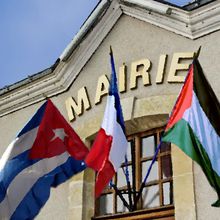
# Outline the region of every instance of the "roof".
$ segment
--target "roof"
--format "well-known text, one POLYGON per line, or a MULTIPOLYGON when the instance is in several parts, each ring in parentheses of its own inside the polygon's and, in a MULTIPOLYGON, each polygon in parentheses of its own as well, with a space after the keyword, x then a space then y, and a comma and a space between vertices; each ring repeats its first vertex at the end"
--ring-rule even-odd
MULTIPOLYGON (((40 72, 33 74, 30 75, 26 78, 11 85, 8 85, 2 88, 0 88, 0 95, 5 93, 6 92, 13 90, 27 83, 36 79, 38 79, 44 76, 44 75, 52 73, 58 64, 60 60, 60 58, 58 58, 54 64, 52 66, 40 71, 40 72)), ((187 4, 183 4, 179 3, 182 1, 170 0, 155 0, 153 1, 157 2, 174 7, 176 7, 187 11, 191 11, 203 6, 211 2, 216 1, 214 0, 192 0, 191 2, 187 1, 183 1, 187 4), (171 3, 174 2, 176 3, 171 3)), ((74 41, 74 47, 73 45, 70 50, 70 47, 72 45, 68 45, 67 47, 61 55, 62 56, 65 52, 69 54, 73 53, 72 52, 77 46, 81 38, 83 38, 83 35, 85 35, 91 26, 95 24, 92 24, 94 23, 89 21, 93 19, 94 15, 93 15, 98 7, 105 5, 106 3, 102 3, 107 1, 100 1, 88 17, 81 27, 81 28, 77 35, 75 36, 74 41), (86 22, 91 24, 86 26, 86 22), (85 24, 86 28, 83 28, 85 24), (81 29, 87 29, 85 30, 81 31, 83 30, 81 29), (68 52, 65 51, 69 50, 68 52)), ((109 0, 106 2, 110 5, 111 0, 109 0)))

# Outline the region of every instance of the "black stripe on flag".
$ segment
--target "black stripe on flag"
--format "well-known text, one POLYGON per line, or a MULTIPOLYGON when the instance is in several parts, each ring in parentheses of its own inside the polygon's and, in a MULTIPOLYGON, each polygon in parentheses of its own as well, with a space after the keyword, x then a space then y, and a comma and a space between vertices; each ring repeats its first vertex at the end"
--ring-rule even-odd
POLYGON ((198 60, 196 59, 195 59, 193 64, 194 70, 193 88, 195 93, 196 93, 197 97, 202 108, 216 132, 220 137, 220 105, 218 100, 215 94, 206 78, 204 74, 201 66, 198 60))

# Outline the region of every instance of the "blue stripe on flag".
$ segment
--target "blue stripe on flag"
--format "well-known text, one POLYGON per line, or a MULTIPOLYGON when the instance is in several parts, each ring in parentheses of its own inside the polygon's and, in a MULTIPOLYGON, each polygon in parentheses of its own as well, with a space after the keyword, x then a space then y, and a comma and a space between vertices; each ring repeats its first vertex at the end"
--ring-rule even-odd
POLYGON ((113 55, 112 51, 110 54, 111 69, 112 71, 111 77, 109 91, 109 95, 113 95, 115 98, 115 106, 117 114, 117 121, 121 126, 124 133, 125 133, 125 128, 123 116, 120 101, 120 99, 117 86, 117 79, 115 67, 113 55))
POLYGON ((28 159, 30 150, 28 150, 20 154, 16 157, 8 161, 7 162, 2 171, 1 169, 0 176, 0 202, 2 202, 6 195, 8 186, 17 175, 24 169, 30 166, 39 161, 39 159, 37 160, 30 160, 29 157, 28 159))
POLYGON ((39 212, 42 206, 45 204, 49 197, 50 193, 50 186, 55 187, 64 182, 68 179, 73 175, 79 172, 84 170, 86 167, 83 161, 74 160, 71 156, 65 163, 55 169, 51 172, 46 175, 45 175, 39 179, 38 180, 24 198, 15 211, 10 219, 12 220, 25 219, 33 219, 39 212))
POLYGON ((18 137, 19 137, 30 130, 39 126, 44 115, 45 110, 48 102, 45 102, 37 111, 31 119, 20 132, 17 136, 18 137))

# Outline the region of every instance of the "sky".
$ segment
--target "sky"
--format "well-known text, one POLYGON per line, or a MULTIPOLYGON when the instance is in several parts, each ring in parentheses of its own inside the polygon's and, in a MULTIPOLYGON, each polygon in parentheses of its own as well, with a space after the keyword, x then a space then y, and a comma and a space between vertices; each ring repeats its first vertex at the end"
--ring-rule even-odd
MULTIPOLYGON (((23 79, 30 75, 37 73, 51 66, 56 61, 78 31, 83 23, 98 3, 100 0, 0 0, 0 81, 0 88, 10 85, 23 79)), ((182 0, 170 0, 170 2, 181 5, 190 1, 182 0)))
POLYGON ((99 0, 18 0, 0 0, 0 81, 0 88, 14 83, 49 67, 55 62, 80 28, 83 23, 97 4, 99 0))
POLYGON ((183 6, 189 3, 195 1, 193 0, 166 0, 166 1, 174 4, 179 6, 183 6))

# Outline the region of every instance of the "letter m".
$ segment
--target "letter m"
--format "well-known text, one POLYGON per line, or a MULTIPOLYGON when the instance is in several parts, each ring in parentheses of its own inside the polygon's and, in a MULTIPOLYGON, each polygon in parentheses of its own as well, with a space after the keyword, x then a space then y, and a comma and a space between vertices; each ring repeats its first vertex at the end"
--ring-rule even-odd
POLYGON ((72 97, 67 98, 66 103, 65 102, 68 115, 69 120, 72 121, 75 119, 75 114, 77 114, 79 116, 83 114, 83 111, 84 109, 87 110, 91 108, 87 92, 86 87, 82 87, 78 92, 77 103, 76 102, 72 97))

